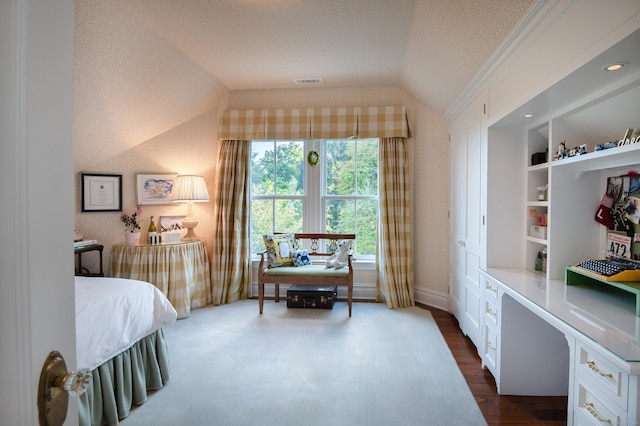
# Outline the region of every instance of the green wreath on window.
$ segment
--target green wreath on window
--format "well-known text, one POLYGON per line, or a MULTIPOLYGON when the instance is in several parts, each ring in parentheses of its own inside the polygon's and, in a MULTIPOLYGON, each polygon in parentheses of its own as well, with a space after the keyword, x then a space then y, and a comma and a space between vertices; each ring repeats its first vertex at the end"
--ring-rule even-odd
POLYGON ((310 166, 315 167, 319 163, 320 159, 319 153, 315 150, 310 150, 307 156, 307 161, 310 166))

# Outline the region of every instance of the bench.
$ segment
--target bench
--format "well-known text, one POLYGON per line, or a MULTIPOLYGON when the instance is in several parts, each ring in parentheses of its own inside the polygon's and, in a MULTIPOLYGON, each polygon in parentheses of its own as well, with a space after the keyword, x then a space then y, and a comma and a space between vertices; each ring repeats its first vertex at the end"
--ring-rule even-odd
MULTIPOLYGON (((353 272, 351 255, 348 256, 347 265, 338 269, 325 267, 325 263, 300 266, 284 266, 268 268, 266 260, 266 251, 259 253, 261 258, 258 270, 259 312, 263 314, 264 294, 264 284, 275 284, 275 302, 279 302, 279 284, 318 285, 326 285, 347 286, 347 297, 349 316, 351 318, 352 310, 353 284, 353 272)), ((300 249, 306 249, 312 259, 316 257, 329 257, 336 251, 340 240, 355 240, 356 234, 341 234, 295 233, 294 235, 300 249), (319 253, 319 240, 327 240, 329 253, 319 253), (311 241, 307 246, 303 245, 306 240, 311 241)))

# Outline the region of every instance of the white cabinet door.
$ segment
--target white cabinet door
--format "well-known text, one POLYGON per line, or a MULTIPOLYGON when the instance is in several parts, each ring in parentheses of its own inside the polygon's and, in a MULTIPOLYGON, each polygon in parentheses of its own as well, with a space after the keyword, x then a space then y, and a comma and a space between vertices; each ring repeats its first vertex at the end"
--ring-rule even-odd
POLYGON ((475 99, 451 125, 451 227, 450 250, 451 268, 449 309, 459 321, 462 331, 480 348, 482 343, 482 315, 483 291, 480 287, 479 268, 481 264, 483 251, 482 212, 483 153, 486 147, 486 139, 483 135, 483 124, 485 113, 484 93, 475 99))

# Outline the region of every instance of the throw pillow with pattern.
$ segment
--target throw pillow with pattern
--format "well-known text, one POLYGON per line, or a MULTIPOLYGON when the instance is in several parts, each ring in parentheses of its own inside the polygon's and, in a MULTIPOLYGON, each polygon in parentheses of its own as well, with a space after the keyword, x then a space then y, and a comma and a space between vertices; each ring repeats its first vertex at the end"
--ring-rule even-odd
POLYGON ((307 250, 303 248, 303 250, 293 252, 292 255, 294 263, 294 266, 298 267, 311 264, 311 260, 307 250))
POLYGON ((298 249, 294 233, 289 233, 287 234, 266 234, 262 236, 265 244, 267 255, 267 266, 270 268, 284 266, 293 266, 294 262, 291 254, 298 249))

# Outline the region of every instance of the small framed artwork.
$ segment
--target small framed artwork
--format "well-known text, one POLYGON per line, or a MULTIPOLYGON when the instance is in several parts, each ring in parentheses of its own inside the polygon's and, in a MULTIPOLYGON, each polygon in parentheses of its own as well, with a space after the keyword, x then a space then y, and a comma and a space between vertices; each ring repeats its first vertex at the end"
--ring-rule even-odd
POLYGON ((180 242, 182 237, 186 236, 187 229, 182 226, 182 221, 187 217, 184 215, 178 215, 174 216, 159 216, 160 231, 163 236, 162 240, 166 243, 171 243, 180 242))
POLYGON ((138 205, 171 204, 171 194, 177 174, 137 174, 137 193, 138 205))
POLYGON ((122 175, 108 174, 82 173, 81 178, 82 208, 82 212, 122 211, 122 175))

